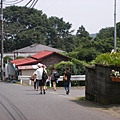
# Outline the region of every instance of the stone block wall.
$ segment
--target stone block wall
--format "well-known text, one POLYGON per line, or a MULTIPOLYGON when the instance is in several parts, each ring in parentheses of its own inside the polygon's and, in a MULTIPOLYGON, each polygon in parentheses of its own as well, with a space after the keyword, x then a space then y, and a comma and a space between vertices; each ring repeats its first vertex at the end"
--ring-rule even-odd
POLYGON ((117 70, 119 70, 120 72, 120 65, 119 67, 117 66, 108 66, 100 65, 96 64, 95 66, 90 66, 86 67, 86 77, 85 90, 85 94, 86 100, 88 100, 96 102, 103 104, 119 104, 120 102, 120 82, 112 82, 111 77, 110 79, 110 74, 112 69, 117 70))

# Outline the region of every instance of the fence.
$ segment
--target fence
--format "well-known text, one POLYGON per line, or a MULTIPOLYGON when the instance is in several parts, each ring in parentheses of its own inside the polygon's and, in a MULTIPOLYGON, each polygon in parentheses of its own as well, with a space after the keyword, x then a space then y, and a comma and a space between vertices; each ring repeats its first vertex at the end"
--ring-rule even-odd
MULTIPOLYGON (((19 79, 21 84, 24 84, 22 83, 26 82, 30 85, 32 85, 32 81, 30 79, 31 76, 18 76, 18 80, 19 79)), ((71 77, 71 81, 85 81, 85 75, 72 75, 71 77)), ((63 81, 63 76, 60 76, 59 80, 58 78, 58 82, 61 81, 63 81)), ((49 86, 51 87, 51 81, 49 76, 49 79, 46 81, 49 82, 49 86)), ((70 84, 70 86, 71 86, 71 85, 70 84)))

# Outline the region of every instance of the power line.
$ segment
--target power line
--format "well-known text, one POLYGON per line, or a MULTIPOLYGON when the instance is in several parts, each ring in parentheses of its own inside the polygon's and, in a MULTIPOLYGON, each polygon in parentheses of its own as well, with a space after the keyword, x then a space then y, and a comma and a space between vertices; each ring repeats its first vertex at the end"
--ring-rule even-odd
POLYGON ((33 1, 31 0, 25 5, 26 8, 28 4, 29 6, 30 1, 31 2, 33 1))
POLYGON ((37 4, 38 0, 35 1, 35 0, 34 1, 33 5, 32 6, 31 4, 32 8, 37 4))
POLYGON ((27 7, 30 3, 32 4, 30 5, 30 9, 31 7, 33 8, 37 4, 38 0, 31 0, 24 6, 27 7), (31 2, 32 2, 32 3, 31 2))
POLYGON ((4 2, 4 5, 14 5, 24 1, 25 0, 11 0, 13 1, 8 1, 4 2))

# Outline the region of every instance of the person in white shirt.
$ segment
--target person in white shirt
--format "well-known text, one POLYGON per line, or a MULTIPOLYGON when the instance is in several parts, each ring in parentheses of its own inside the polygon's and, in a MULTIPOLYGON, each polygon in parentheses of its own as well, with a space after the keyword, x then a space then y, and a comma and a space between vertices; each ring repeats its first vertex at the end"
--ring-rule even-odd
POLYGON ((46 94, 46 93, 45 89, 46 91, 45 86, 46 81, 43 81, 42 78, 43 70, 44 68, 43 67, 44 65, 40 63, 38 63, 38 69, 35 71, 36 75, 36 80, 38 80, 40 88, 40 94, 43 94, 41 93, 46 94))

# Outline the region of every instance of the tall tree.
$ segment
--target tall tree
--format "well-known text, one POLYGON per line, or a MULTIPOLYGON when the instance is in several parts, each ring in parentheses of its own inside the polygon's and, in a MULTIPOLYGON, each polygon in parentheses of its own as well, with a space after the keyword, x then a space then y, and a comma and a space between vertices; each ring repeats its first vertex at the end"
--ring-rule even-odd
POLYGON ((38 43, 46 45, 50 45, 53 47, 58 48, 62 48, 61 46, 62 42, 61 41, 65 42, 62 39, 66 37, 71 33, 70 28, 71 30, 71 24, 67 23, 63 21, 63 18, 52 17, 48 18, 47 17, 42 11, 32 8, 13 6, 9 6, 11 7, 6 7, 4 10, 4 21, 5 39, 5 44, 4 42, 6 52, 10 51, 31 45, 31 44, 38 43), (7 46, 11 46, 12 44, 12 48, 7 46), (24 41, 24 45, 23 43, 24 41))
POLYGON ((80 38, 87 37, 89 37, 89 34, 85 29, 83 25, 80 27, 79 28, 77 31, 76 36, 80 38))

